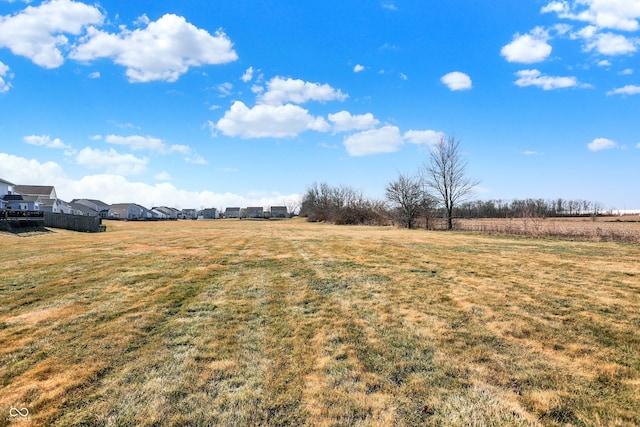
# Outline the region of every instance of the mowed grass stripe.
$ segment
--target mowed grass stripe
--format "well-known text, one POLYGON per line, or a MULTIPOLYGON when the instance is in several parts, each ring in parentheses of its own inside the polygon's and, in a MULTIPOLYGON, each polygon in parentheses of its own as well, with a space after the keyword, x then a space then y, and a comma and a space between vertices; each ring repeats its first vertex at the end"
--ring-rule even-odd
POLYGON ((109 232, 98 235, 62 232, 24 238, 7 235, 0 242, 0 357, 0 411, 15 405, 26 406, 35 425, 543 425, 638 425, 639 379, 640 247, 622 244, 523 239, 365 227, 338 227, 294 221, 182 221, 170 223, 108 223, 109 232), (15 268, 22 263, 29 266, 27 273, 15 268), (24 242, 41 249, 35 254, 24 242))

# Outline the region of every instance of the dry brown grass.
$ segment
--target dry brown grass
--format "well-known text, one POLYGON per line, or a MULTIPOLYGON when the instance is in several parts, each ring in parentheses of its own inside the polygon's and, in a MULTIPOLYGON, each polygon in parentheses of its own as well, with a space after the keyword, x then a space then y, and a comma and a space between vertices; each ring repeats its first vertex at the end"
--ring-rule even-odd
POLYGON ((548 240, 383 228, 334 226, 296 221, 259 222, 223 220, 156 223, 108 222, 108 233, 88 234, 63 231, 26 237, 0 234, 0 425, 12 425, 9 408, 28 408, 32 425, 371 425, 552 425, 627 426, 640 425, 640 246, 622 243, 548 240))
POLYGON ((457 230, 491 234, 557 238, 599 241, 614 241, 630 243, 640 243, 640 216, 630 216, 602 217, 532 218, 513 218, 501 219, 497 218, 477 219, 459 219, 454 222, 457 230))

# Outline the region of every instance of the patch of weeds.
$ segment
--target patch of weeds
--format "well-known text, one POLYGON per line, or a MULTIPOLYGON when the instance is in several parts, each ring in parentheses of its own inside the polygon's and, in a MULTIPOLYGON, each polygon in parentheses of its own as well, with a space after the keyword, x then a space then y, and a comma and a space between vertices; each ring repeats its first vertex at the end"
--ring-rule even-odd
POLYGON ((564 424, 576 424, 583 425, 575 414, 571 407, 565 402, 551 408, 544 415, 543 413, 543 418, 547 418, 553 421, 564 424))
POLYGON ((422 275, 429 277, 433 277, 437 275, 437 271, 438 270, 426 268, 428 269, 410 269, 409 272, 413 274, 417 274, 422 275))
POLYGON ((349 284, 343 281, 334 279, 317 279, 309 281, 309 286, 314 290, 324 295, 332 294, 337 292, 341 292, 349 289, 349 284))

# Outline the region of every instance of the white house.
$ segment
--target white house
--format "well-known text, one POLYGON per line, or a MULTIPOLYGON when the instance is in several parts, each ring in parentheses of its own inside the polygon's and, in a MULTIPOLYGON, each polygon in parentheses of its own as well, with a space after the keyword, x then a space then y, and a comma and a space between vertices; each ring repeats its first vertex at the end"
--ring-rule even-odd
POLYGON ((155 207, 149 211, 151 214, 151 218, 153 219, 160 220, 164 220, 169 219, 169 216, 164 212, 155 207))
POLYGON ((33 196, 40 197, 40 203, 39 210, 41 211, 55 213, 71 213, 72 209, 68 204, 57 197, 56 191, 54 186, 26 185, 15 185, 14 187, 15 193, 25 196, 33 196))
POLYGON ((92 211, 96 211, 101 218, 108 218, 108 214, 110 206, 102 201, 94 199, 74 199, 70 202, 77 204, 86 206, 92 210, 92 211))
POLYGON ((241 214, 241 208, 237 207, 227 207, 225 211, 225 218, 240 218, 241 214))
POLYGON ((14 194, 15 190, 14 188, 15 186, 16 185, 8 181, 4 180, 0 178, 0 198, 1 198, 6 195, 9 195, 14 194))
POLYGON ((247 207, 245 211, 245 217, 247 218, 251 218, 255 219, 264 217, 264 211, 263 207, 247 207))
POLYGON ((38 210, 45 212, 54 213, 64 213, 69 214, 72 212, 72 208, 65 202, 57 198, 52 199, 50 198, 44 198, 40 197, 41 202, 38 210))
POLYGON ((72 214, 77 215, 87 216, 91 216, 95 217, 99 216, 99 212, 95 209, 84 204, 79 203, 75 201, 73 201, 68 204, 72 209, 72 214))
POLYGON ((218 217, 217 209, 215 208, 208 208, 201 210, 199 213, 199 217, 201 217, 204 219, 217 219, 218 217))
POLYGON ((196 219, 197 217, 197 213, 196 209, 182 209, 180 218, 185 219, 196 219))
POLYGON ((28 210, 35 211, 40 210, 41 204, 41 200, 39 196, 25 196, 17 194, 8 194, 3 197, 5 208, 13 210, 28 210))
POLYGON ((166 219, 177 219, 180 213, 182 212, 178 210, 179 209, 163 206, 159 207, 154 207, 151 209, 160 212, 165 215, 166 219))
POLYGON ((15 192, 14 188, 15 184, 0 178, 0 209, 6 208, 6 204, 4 200, 4 196, 9 195, 13 195, 15 192))
POLYGON ((120 204, 114 204, 110 206, 108 217, 111 219, 131 220, 146 219, 147 217, 147 210, 141 206, 134 203, 122 203, 120 204))
POLYGON ((270 210, 270 217, 273 218, 286 218, 290 215, 288 215, 288 210, 286 206, 272 206, 270 210))

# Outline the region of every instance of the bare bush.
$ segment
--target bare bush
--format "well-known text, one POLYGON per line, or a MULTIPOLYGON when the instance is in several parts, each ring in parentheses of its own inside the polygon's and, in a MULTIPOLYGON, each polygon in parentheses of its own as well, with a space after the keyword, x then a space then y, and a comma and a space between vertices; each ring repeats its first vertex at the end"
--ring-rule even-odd
POLYGON ((307 218, 311 222, 327 222, 342 225, 384 225, 389 223, 389 215, 383 203, 366 198, 361 192, 350 187, 344 186, 333 187, 325 183, 315 183, 308 187, 307 191, 303 197, 300 215, 307 218))

